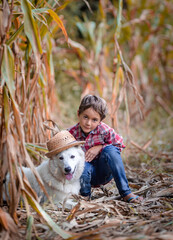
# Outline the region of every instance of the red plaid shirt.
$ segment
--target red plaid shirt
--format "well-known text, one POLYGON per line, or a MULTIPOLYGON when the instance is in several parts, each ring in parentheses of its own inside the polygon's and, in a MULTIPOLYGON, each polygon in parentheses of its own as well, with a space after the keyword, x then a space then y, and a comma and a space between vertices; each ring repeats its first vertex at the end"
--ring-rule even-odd
POLYGON ((92 131, 86 136, 85 135, 80 126, 79 123, 68 129, 70 133, 74 136, 77 141, 86 141, 86 142, 82 147, 85 152, 89 149, 94 146, 101 145, 103 145, 103 148, 109 145, 113 145, 119 148, 121 152, 121 150, 126 147, 125 146, 123 143, 123 138, 116 133, 113 128, 111 128, 106 124, 102 122, 100 122, 100 124, 92 131))

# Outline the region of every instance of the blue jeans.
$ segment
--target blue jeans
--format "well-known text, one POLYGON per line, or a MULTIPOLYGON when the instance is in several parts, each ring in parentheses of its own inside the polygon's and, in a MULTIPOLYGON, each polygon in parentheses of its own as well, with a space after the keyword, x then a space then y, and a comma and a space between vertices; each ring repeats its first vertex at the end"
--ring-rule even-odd
POLYGON ((114 178, 117 187, 120 195, 124 197, 130 193, 131 193, 126 176, 119 148, 116 147, 112 145, 109 145, 104 148, 101 153, 97 158, 90 162, 85 162, 85 166, 84 170, 80 179, 81 187, 80 192, 82 196, 90 196, 91 194, 91 187, 94 187, 106 184, 107 183, 113 178, 114 178))

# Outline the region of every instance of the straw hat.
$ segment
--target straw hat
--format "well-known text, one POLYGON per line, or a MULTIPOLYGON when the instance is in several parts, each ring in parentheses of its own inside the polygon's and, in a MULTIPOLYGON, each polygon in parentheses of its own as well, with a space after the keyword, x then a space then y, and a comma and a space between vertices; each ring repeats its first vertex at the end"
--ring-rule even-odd
POLYGON ((49 152, 45 154, 48 157, 50 157, 57 154, 58 153, 71 147, 83 144, 86 142, 84 141, 76 141, 76 140, 71 133, 66 130, 63 130, 59 132, 54 136, 47 142, 47 147, 49 151, 49 152))

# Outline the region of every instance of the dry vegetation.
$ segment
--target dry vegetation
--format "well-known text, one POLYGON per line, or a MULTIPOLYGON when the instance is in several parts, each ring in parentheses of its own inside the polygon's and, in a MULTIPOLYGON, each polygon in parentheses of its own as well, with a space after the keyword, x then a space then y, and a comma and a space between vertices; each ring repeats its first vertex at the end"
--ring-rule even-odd
MULTIPOLYGON (((93 189, 92 200, 88 202, 79 197, 75 196, 78 203, 74 209, 70 212, 66 209, 62 210, 52 206, 49 204, 44 206, 44 209, 58 225, 72 236, 70 239, 117 239, 128 240, 147 239, 172 240, 173 206, 172 198, 173 196, 173 190, 171 172, 155 174, 155 170, 142 164, 140 169, 131 168, 128 163, 126 170, 130 186, 136 193, 144 196, 143 204, 129 204, 120 200, 117 193, 113 182, 111 182, 101 189, 93 189)), ((18 235, 11 233, 12 239, 23 239, 26 235, 26 228, 28 236, 32 236, 32 239, 64 239, 60 237, 46 225, 44 221, 40 219, 40 216, 34 212, 32 212, 33 219, 31 218, 27 220, 25 209, 19 208, 17 212, 19 220, 18 228, 19 232, 18 235), (26 222, 28 221, 27 229, 26 226, 26 222)), ((11 232, 16 232, 16 227, 12 225, 8 225, 11 232)), ((3 231, 0 236, 8 236, 3 231)))
POLYGON ((172 239, 173 231, 173 141, 172 137, 173 127, 172 91, 173 87, 173 46, 173 14, 173 5, 171 1, 149 0, 135 2, 127 0, 111 1, 102 0, 98 1, 25 1, 3 0, 0 4, 0 204, 0 239, 7 239, 98 239, 114 239, 125 240, 150 239, 167 240, 172 239), (23 165, 30 167, 40 181, 34 166, 44 160, 45 142, 50 136, 50 131, 46 130, 44 122, 49 119, 53 119, 62 129, 76 122, 76 112, 81 96, 89 93, 97 93, 108 101, 109 115, 106 121, 119 132, 123 135, 127 146, 123 153, 123 157, 130 186, 134 192, 144 197, 142 204, 128 204, 120 200, 113 181, 101 189, 93 189, 93 199, 89 202, 84 201, 82 197, 76 196, 77 206, 70 212, 66 209, 61 210, 50 204, 40 205, 25 178, 21 178, 18 169, 23 165), (11 177, 10 198, 6 206, 2 203, 3 181, 8 171, 11 177), (24 205, 18 204, 20 193, 24 200, 24 205))

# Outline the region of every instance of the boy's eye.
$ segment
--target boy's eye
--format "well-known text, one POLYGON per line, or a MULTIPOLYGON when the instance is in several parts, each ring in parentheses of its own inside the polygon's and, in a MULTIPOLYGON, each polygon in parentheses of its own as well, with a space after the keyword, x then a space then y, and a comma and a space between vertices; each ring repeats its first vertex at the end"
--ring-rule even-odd
POLYGON ((84 119, 87 119, 89 117, 85 116, 84 115, 84 119))
POLYGON ((93 122, 97 122, 99 120, 97 119, 93 119, 93 122))

